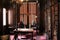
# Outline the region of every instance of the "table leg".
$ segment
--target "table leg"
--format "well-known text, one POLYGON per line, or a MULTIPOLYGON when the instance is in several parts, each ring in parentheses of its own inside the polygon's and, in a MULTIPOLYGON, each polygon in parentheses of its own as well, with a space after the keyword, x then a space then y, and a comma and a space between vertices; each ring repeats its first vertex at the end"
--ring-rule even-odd
POLYGON ((16 32, 14 39, 15 37, 15 40, 18 40, 18 34, 16 32))

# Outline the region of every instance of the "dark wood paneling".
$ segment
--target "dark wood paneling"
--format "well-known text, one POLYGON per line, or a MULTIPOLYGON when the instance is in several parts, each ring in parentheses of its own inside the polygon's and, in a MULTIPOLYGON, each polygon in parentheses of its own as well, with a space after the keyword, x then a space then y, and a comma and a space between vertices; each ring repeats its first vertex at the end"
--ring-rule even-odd
POLYGON ((58 2, 58 10, 59 18, 58 29, 58 40, 60 40, 60 2, 58 2))
POLYGON ((0 8, 0 35, 2 33, 3 29, 3 19, 2 8, 0 8))

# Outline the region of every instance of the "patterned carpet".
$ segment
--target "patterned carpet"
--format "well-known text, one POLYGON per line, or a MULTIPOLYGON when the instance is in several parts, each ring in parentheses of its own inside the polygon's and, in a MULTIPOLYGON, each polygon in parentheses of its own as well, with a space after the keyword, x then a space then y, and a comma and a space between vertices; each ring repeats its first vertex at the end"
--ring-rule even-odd
MULTIPOLYGON (((26 38, 26 35, 18 35, 17 40, 41 40, 39 38, 41 37, 39 36, 34 36, 33 39, 31 39, 31 36, 30 38, 26 38)), ((14 40, 14 36, 16 35, 4 35, 0 37, 1 40, 14 40)))

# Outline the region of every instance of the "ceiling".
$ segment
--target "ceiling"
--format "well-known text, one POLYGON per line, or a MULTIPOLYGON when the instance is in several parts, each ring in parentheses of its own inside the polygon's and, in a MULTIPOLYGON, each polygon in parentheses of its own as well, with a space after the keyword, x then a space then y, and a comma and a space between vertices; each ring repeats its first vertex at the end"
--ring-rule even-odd
MULTIPOLYGON (((13 0, 0 0, 0 7, 3 6, 1 7, 9 8, 11 5, 11 1, 13 0)), ((38 0, 29 0, 29 2, 36 2, 38 0)))

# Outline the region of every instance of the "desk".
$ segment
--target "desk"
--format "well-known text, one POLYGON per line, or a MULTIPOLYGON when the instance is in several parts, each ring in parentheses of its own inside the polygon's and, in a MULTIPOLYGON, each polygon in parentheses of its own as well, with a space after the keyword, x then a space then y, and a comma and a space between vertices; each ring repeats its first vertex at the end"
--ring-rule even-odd
POLYGON ((27 34, 28 33, 32 33, 32 40, 33 40, 33 29, 31 28, 17 28, 17 30, 15 29, 13 30, 15 34, 15 40, 16 40, 18 34, 21 33, 27 34))

